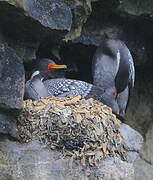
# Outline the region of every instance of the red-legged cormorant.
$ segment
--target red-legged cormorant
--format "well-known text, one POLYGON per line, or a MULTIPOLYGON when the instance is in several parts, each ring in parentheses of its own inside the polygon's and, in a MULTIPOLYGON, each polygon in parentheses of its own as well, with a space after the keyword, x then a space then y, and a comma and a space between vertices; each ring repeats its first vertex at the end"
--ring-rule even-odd
MULTIPOLYGON (((103 89, 107 92, 110 88, 115 90, 114 91, 114 98, 115 98, 118 105, 119 113, 119 115, 124 116, 126 111, 129 100, 129 97, 131 93, 132 88, 134 87, 135 75, 135 70, 132 56, 129 50, 125 44, 122 41, 118 40, 105 38, 102 42, 98 48, 93 58, 92 72, 93 76, 93 84, 103 89)), ((109 106, 110 101, 109 101, 105 103, 109 106)))
POLYGON ((35 63, 35 67, 34 67, 32 72, 33 72, 31 76, 30 80, 27 81, 25 87, 25 98, 28 99, 38 99, 43 98, 48 96, 48 91, 44 85, 44 82, 45 78, 52 78, 57 77, 59 76, 59 72, 56 70, 68 68, 67 67, 66 65, 57 65, 53 60, 46 58, 40 58, 42 59, 37 59, 35 63))
POLYGON ((119 112, 118 106, 115 99, 113 99, 113 88, 111 88, 106 92, 102 89, 91 84, 83 81, 63 78, 51 79, 46 80, 44 79, 48 78, 48 74, 50 74, 54 73, 55 68, 59 69, 60 68, 66 68, 66 66, 64 65, 56 65, 53 60, 46 59, 42 59, 40 64, 38 65, 39 69, 37 67, 37 70, 32 74, 31 79, 27 81, 25 91, 26 97, 35 100, 49 96, 61 97, 82 95, 83 97, 87 99, 92 97, 93 98, 102 102, 106 104, 112 108, 113 112, 118 114, 119 112), (110 103, 105 103, 108 102, 110 103))

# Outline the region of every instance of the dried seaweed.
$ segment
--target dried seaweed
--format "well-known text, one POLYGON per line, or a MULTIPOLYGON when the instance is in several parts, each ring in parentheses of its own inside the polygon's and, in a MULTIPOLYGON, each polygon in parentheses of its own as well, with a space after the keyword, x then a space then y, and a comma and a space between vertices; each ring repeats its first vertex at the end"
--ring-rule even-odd
POLYGON ((124 144, 121 136, 119 130, 120 122, 112 112, 111 108, 91 98, 91 99, 86 100, 81 97, 82 96, 78 96, 74 98, 66 97, 62 98, 58 98, 52 97, 35 101, 29 100, 24 101, 24 107, 18 119, 18 127, 20 135, 21 141, 25 143, 34 140, 38 140, 43 143, 50 148, 60 150, 64 156, 72 156, 78 159, 80 159, 82 164, 85 164, 87 161, 90 165, 94 165, 101 159, 108 156, 116 156, 126 160, 124 155, 126 151, 124 148, 124 144))

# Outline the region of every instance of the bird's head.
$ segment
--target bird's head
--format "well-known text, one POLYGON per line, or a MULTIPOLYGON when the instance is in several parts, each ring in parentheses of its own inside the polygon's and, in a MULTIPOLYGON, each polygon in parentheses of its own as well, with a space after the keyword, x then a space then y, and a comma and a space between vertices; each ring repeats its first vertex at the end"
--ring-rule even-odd
POLYGON ((36 71, 38 71, 44 74, 45 74, 45 78, 59 78, 64 76, 65 73, 65 69, 68 67, 65 65, 59 65, 55 63, 52 59, 46 58, 40 58, 42 59, 37 59, 37 60, 35 64, 35 68, 34 66, 33 72, 36 71))
POLYGON ((65 77, 65 69, 68 67, 65 65, 59 65, 54 62, 49 62, 47 66, 47 70, 46 68, 47 74, 47 78, 61 78, 65 77))
POLYGON ((41 76, 46 79, 49 78, 56 78, 63 77, 65 73, 65 71, 62 71, 68 67, 65 65, 60 65, 56 64, 53 60, 46 58, 40 58, 42 59, 37 59, 34 65, 33 74, 31 77, 33 77, 39 74, 39 76, 41 76))

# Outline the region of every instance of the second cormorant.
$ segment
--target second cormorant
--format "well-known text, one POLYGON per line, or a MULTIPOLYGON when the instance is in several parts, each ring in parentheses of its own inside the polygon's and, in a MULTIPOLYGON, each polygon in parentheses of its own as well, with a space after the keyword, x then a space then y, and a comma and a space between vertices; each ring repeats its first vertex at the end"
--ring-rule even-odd
MULTIPOLYGON (((132 56, 129 50, 125 44, 122 41, 118 40, 105 38, 97 49, 97 50, 93 58, 92 72, 93 74, 93 84, 105 90, 105 91, 109 91, 110 88, 115 90, 114 91, 114 98, 115 98, 118 105, 119 111, 119 115, 124 116, 126 111, 130 96, 132 88, 134 87, 135 75, 135 70, 132 56)), ((109 106, 110 101, 109 101, 105 103, 109 106)))

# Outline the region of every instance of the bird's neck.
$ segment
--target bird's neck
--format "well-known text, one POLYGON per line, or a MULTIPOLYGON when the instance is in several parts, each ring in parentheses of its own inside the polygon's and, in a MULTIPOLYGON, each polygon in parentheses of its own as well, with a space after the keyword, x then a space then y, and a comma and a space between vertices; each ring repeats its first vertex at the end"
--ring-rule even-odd
POLYGON ((34 72, 31 76, 31 81, 34 77, 34 79, 40 79, 42 81, 48 77, 48 73, 46 72, 42 72, 38 70, 34 71, 34 72))
POLYGON ((46 77, 42 74, 44 73, 40 73, 36 75, 31 78, 31 84, 30 82, 31 85, 31 89, 32 87, 34 92, 35 91, 36 95, 37 93, 38 98, 47 97, 48 95, 47 89, 46 88, 43 82, 43 79, 46 77))

